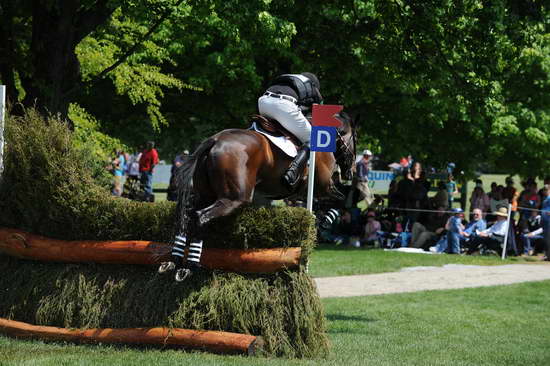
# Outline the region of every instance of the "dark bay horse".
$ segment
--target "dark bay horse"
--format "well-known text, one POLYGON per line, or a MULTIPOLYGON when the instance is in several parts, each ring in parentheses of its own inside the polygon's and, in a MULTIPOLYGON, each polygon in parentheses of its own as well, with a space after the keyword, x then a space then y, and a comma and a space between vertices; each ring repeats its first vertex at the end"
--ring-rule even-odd
MULTIPOLYGON (((178 204, 176 210, 176 246, 172 253, 183 258, 186 241, 198 240, 195 236, 196 229, 215 218, 228 215, 243 204, 251 203, 260 197, 267 199, 281 199, 293 196, 305 196, 307 187, 307 168, 295 191, 291 191, 282 184, 282 176, 290 164, 292 159, 275 146, 263 135, 253 130, 229 129, 220 132, 203 141, 178 173, 178 204)), ((351 179, 355 165, 355 148, 356 142, 355 125, 351 117, 344 111, 335 116, 344 124, 337 129, 336 153, 316 152, 315 197, 334 196, 337 192, 332 181, 332 175, 338 163, 345 177, 351 179)), ((192 256, 199 257, 202 250, 202 243, 190 243, 189 252, 196 251, 192 256)), ((168 269, 164 264, 158 269, 161 273, 168 269)))

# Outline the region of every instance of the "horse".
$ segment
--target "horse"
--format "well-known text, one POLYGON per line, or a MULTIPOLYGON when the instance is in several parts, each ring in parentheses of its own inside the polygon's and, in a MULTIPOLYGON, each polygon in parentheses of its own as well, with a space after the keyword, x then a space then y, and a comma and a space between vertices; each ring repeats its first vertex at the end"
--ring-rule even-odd
MULTIPOLYGON (((208 138, 201 143, 177 173, 178 199, 176 210, 176 237, 172 251, 173 258, 180 261, 176 275, 176 280, 180 281, 192 273, 189 267, 198 267, 203 241, 195 242, 197 229, 216 218, 229 215, 242 205, 264 200, 280 199, 305 195, 307 188, 307 167, 300 181, 294 189, 289 188, 282 183, 282 177, 293 159, 270 142, 266 136, 252 129, 226 129, 208 138), (187 268, 184 268, 185 246, 191 240, 187 257, 187 268)), ((315 196, 344 198, 335 188, 332 176, 337 163, 346 179, 351 179, 355 168, 356 143, 355 122, 347 113, 341 112, 334 116, 343 123, 337 130, 336 150, 334 154, 329 152, 316 152, 315 157, 315 196)), ((159 269, 160 273, 176 268, 175 262, 164 262, 159 269)))

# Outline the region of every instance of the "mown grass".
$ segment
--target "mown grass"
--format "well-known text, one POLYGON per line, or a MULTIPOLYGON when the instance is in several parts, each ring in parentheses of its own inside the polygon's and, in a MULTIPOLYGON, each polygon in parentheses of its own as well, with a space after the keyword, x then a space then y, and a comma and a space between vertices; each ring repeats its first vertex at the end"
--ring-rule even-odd
POLYGON ((503 260, 495 256, 472 256, 440 254, 436 255, 409 253, 405 253, 375 249, 352 248, 345 246, 339 246, 320 244, 312 253, 309 264, 309 274, 314 277, 322 277, 354 275, 398 271, 402 268, 414 266, 439 266, 452 263, 474 265, 497 265, 533 262, 535 258, 509 257, 503 260))
POLYGON ((326 359, 295 360, 216 355, 199 352, 185 352, 174 350, 142 349, 108 346, 80 346, 63 343, 45 343, 38 341, 23 341, 0 337, 0 364, 11 365, 27 364, 50 365, 72 364, 89 365, 103 364, 118 365, 152 364, 163 365, 415 365, 550 365, 550 281, 471 289, 426 292, 323 300, 329 327, 328 332, 333 345, 331 355, 326 359))

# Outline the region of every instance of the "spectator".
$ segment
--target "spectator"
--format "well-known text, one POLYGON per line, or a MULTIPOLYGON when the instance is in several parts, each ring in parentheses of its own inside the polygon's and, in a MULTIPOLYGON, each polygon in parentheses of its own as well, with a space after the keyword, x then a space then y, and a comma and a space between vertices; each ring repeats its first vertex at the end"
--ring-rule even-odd
POLYGON ((122 195, 123 189, 122 187, 124 174, 126 169, 126 161, 124 152, 118 149, 115 153, 115 158, 113 161, 113 168, 114 182, 113 195, 120 197, 122 195))
POLYGON ((444 233, 448 217, 444 207, 438 207, 437 212, 429 214, 424 223, 419 222, 415 222, 412 227, 412 234, 410 246, 416 248, 422 248, 426 250, 444 233))
POLYGON ((543 190, 545 186, 549 186, 550 188, 550 177, 545 177, 543 182, 543 186, 541 188, 538 192, 539 195, 541 199, 540 202, 543 202, 544 200, 543 190))
POLYGON ((438 184, 438 189, 436 194, 431 198, 430 203, 430 208, 442 207, 446 210, 448 209, 449 201, 448 195, 446 187, 446 183, 443 181, 439 181, 438 184))
POLYGON ((126 173, 128 177, 128 179, 135 180, 139 180, 140 173, 139 170, 139 161, 141 157, 141 149, 142 151, 141 147, 139 151, 134 154, 130 155, 127 166, 127 170, 126 173))
POLYGON ((373 152, 367 149, 363 151, 363 156, 360 161, 356 165, 356 178, 355 187, 359 194, 358 196, 358 200, 364 200, 368 208, 374 199, 373 194, 372 194, 368 185, 368 177, 370 161, 373 152))
MULTIPOLYGON (((468 241, 472 240, 476 235, 477 231, 482 231, 486 229, 486 223, 483 217, 483 212, 479 209, 474 209, 472 215, 473 213, 473 219, 467 224, 465 229, 460 237, 460 244, 461 248, 466 247, 468 241)), ((448 243, 447 236, 445 236, 440 239, 438 243, 435 247, 431 247, 429 251, 440 253, 446 252, 448 247, 448 243)))
POLYGON ((508 230, 508 209, 505 207, 500 207, 497 211, 493 213, 497 221, 488 229, 482 231, 478 231, 476 236, 469 242, 467 254, 471 254, 480 249, 481 254, 492 252, 497 254, 504 242, 504 239, 508 230))
POLYGON ((454 195, 458 193, 458 190, 457 185, 452 174, 448 174, 448 179, 446 185, 448 196, 449 203, 448 208, 452 208, 453 205, 454 195))
POLYGON ((460 208, 452 208, 453 216, 448 220, 448 224, 446 225, 447 233, 446 237, 447 239, 449 250, 448 254, 460 254, 460 238, 465 236, 464 230, 464 226, 462 223, 463 210, 460 208))
POLYGON ((502 195, 503 198, 508 200, 508 202, 512 204, 511 211, 511 219, 514 220, 516 212, 517 212, 518 202, 519 193, 514 186, 514 182, 511 176, 510 176, 505 179, 506 186, 503 190, 502 195))
POLYGON ((183 166, 189 157, 189 150, 185 150, 180 154, 176 155, 172 163, 170 180, 169 181, 169 185, 167 191, 167 201, 177 201, 177 190, 176 173, 179 168, 183 166))
POLYGON ((497 185, 497 186, 490 197, 490 208, 491 212, 492 212, 487 219, 488 221, 493 222, 496 220, 494 213, 497 212, 500 207, 508 207, 508 200, 504 198, 503 197, 502 195, 504 187, 501 185, 497 185))
POLYGON ((529 212, 531 215, 527 221, 525 232, 520 235, 523 245, 523 254, 529 256, 533 256, 535 248, 533 244, 533 241, 543 239, 543 231, 541 219, 541 215, 535 210, 534 210, 529 212))
POLYGON ((368 211, 367 216, 367 222, 364 228, 364 239, 363 241, 365 245, 373 245, 377 248, 380 244, 378 231, 379 233, 381 230, 381 223, 376 220, 376 216, 374 211, 368 211))
POLYGON ((491 189, 489 193, 488 194, 489 198, 492 198, 495 193, 496 193, 498 185, 496 182, 492 182, 490 187, 491 189))
POLYGON ((411 208, 415 211, 409 211, 408 215, 410 219, 410 225, 415 222, 416 222, 421 211, 428 208, 428 200, 429 182, 425 179, 425 174, 419 162, 415 162, 411 171, 411 175, 413 178, 413 182, 412 189, 410 193, 410 199, 411 208))
POLYGON ((550 186, 545 185, 542 190, 542 196, 544 199, 542 203, 541 213, 541 217, 543 230, 543 236, 545 244, 545 256, 544 261, 550 261, 550 193, 549 195, 550 186))
MULTIPOLYGON (((537 184, 533 178, 529 178, 527 181, 526 188, 522 193, 520 199, 519 206, 522 207, 534 209, 538 209, 541 205, 541 198, 538 193, 537 188, 537 184)), ((529 210, 521 210, 520 223, 520 227, 524 229, 527 221, 531 215, 529 210)))
POLYGON ((154 201, 154 197, 152 188, 153 176, 154 167, 159 163, 158 152, 154 147, 155 145, 153 141, 148 141, 145 150, 142 154, 139 161, 139 169, 141 176, 141 183, 144 188, 145 194, 144 200, 152 202, 154 201))
POLYGON ((413 196, 414 180, 411 173, 410 169, 403 169, 403 179, 400 180, 397 185, 397 190, 396 194, 398 198, 398 208, 404 209, 403 216, 405 216, 405 220, 403 224, 406 231, 408 227, 412 227, 416 214, 413 215, 408 209, 414 209, 414 201, 413 196))
POLYGON ((482 187, 483 185, 481 180, 476 180, 476 185, 474 189, 470 198, 470 210, 476 209, 480 209, 484 213, 490 211, 490 199, 488 195, 484 191, 482 187))
POLYGON ((186 162, 189 157, 189 150, 186 149, 181 153, 175 156, 175 158, 174 158, 171 170, 171 171, 173 175, 174 170, 182 166, 186 162))

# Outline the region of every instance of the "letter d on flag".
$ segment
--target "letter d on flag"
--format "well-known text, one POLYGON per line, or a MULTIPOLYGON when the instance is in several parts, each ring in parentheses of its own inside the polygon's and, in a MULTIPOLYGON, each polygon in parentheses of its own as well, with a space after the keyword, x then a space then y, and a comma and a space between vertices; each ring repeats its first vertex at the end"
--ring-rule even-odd
POLYGON ((332 127, 316 126, 312 126, 311 141, 311 150, 313 151, 334 152, 336 148, 336 128, 332 127))

